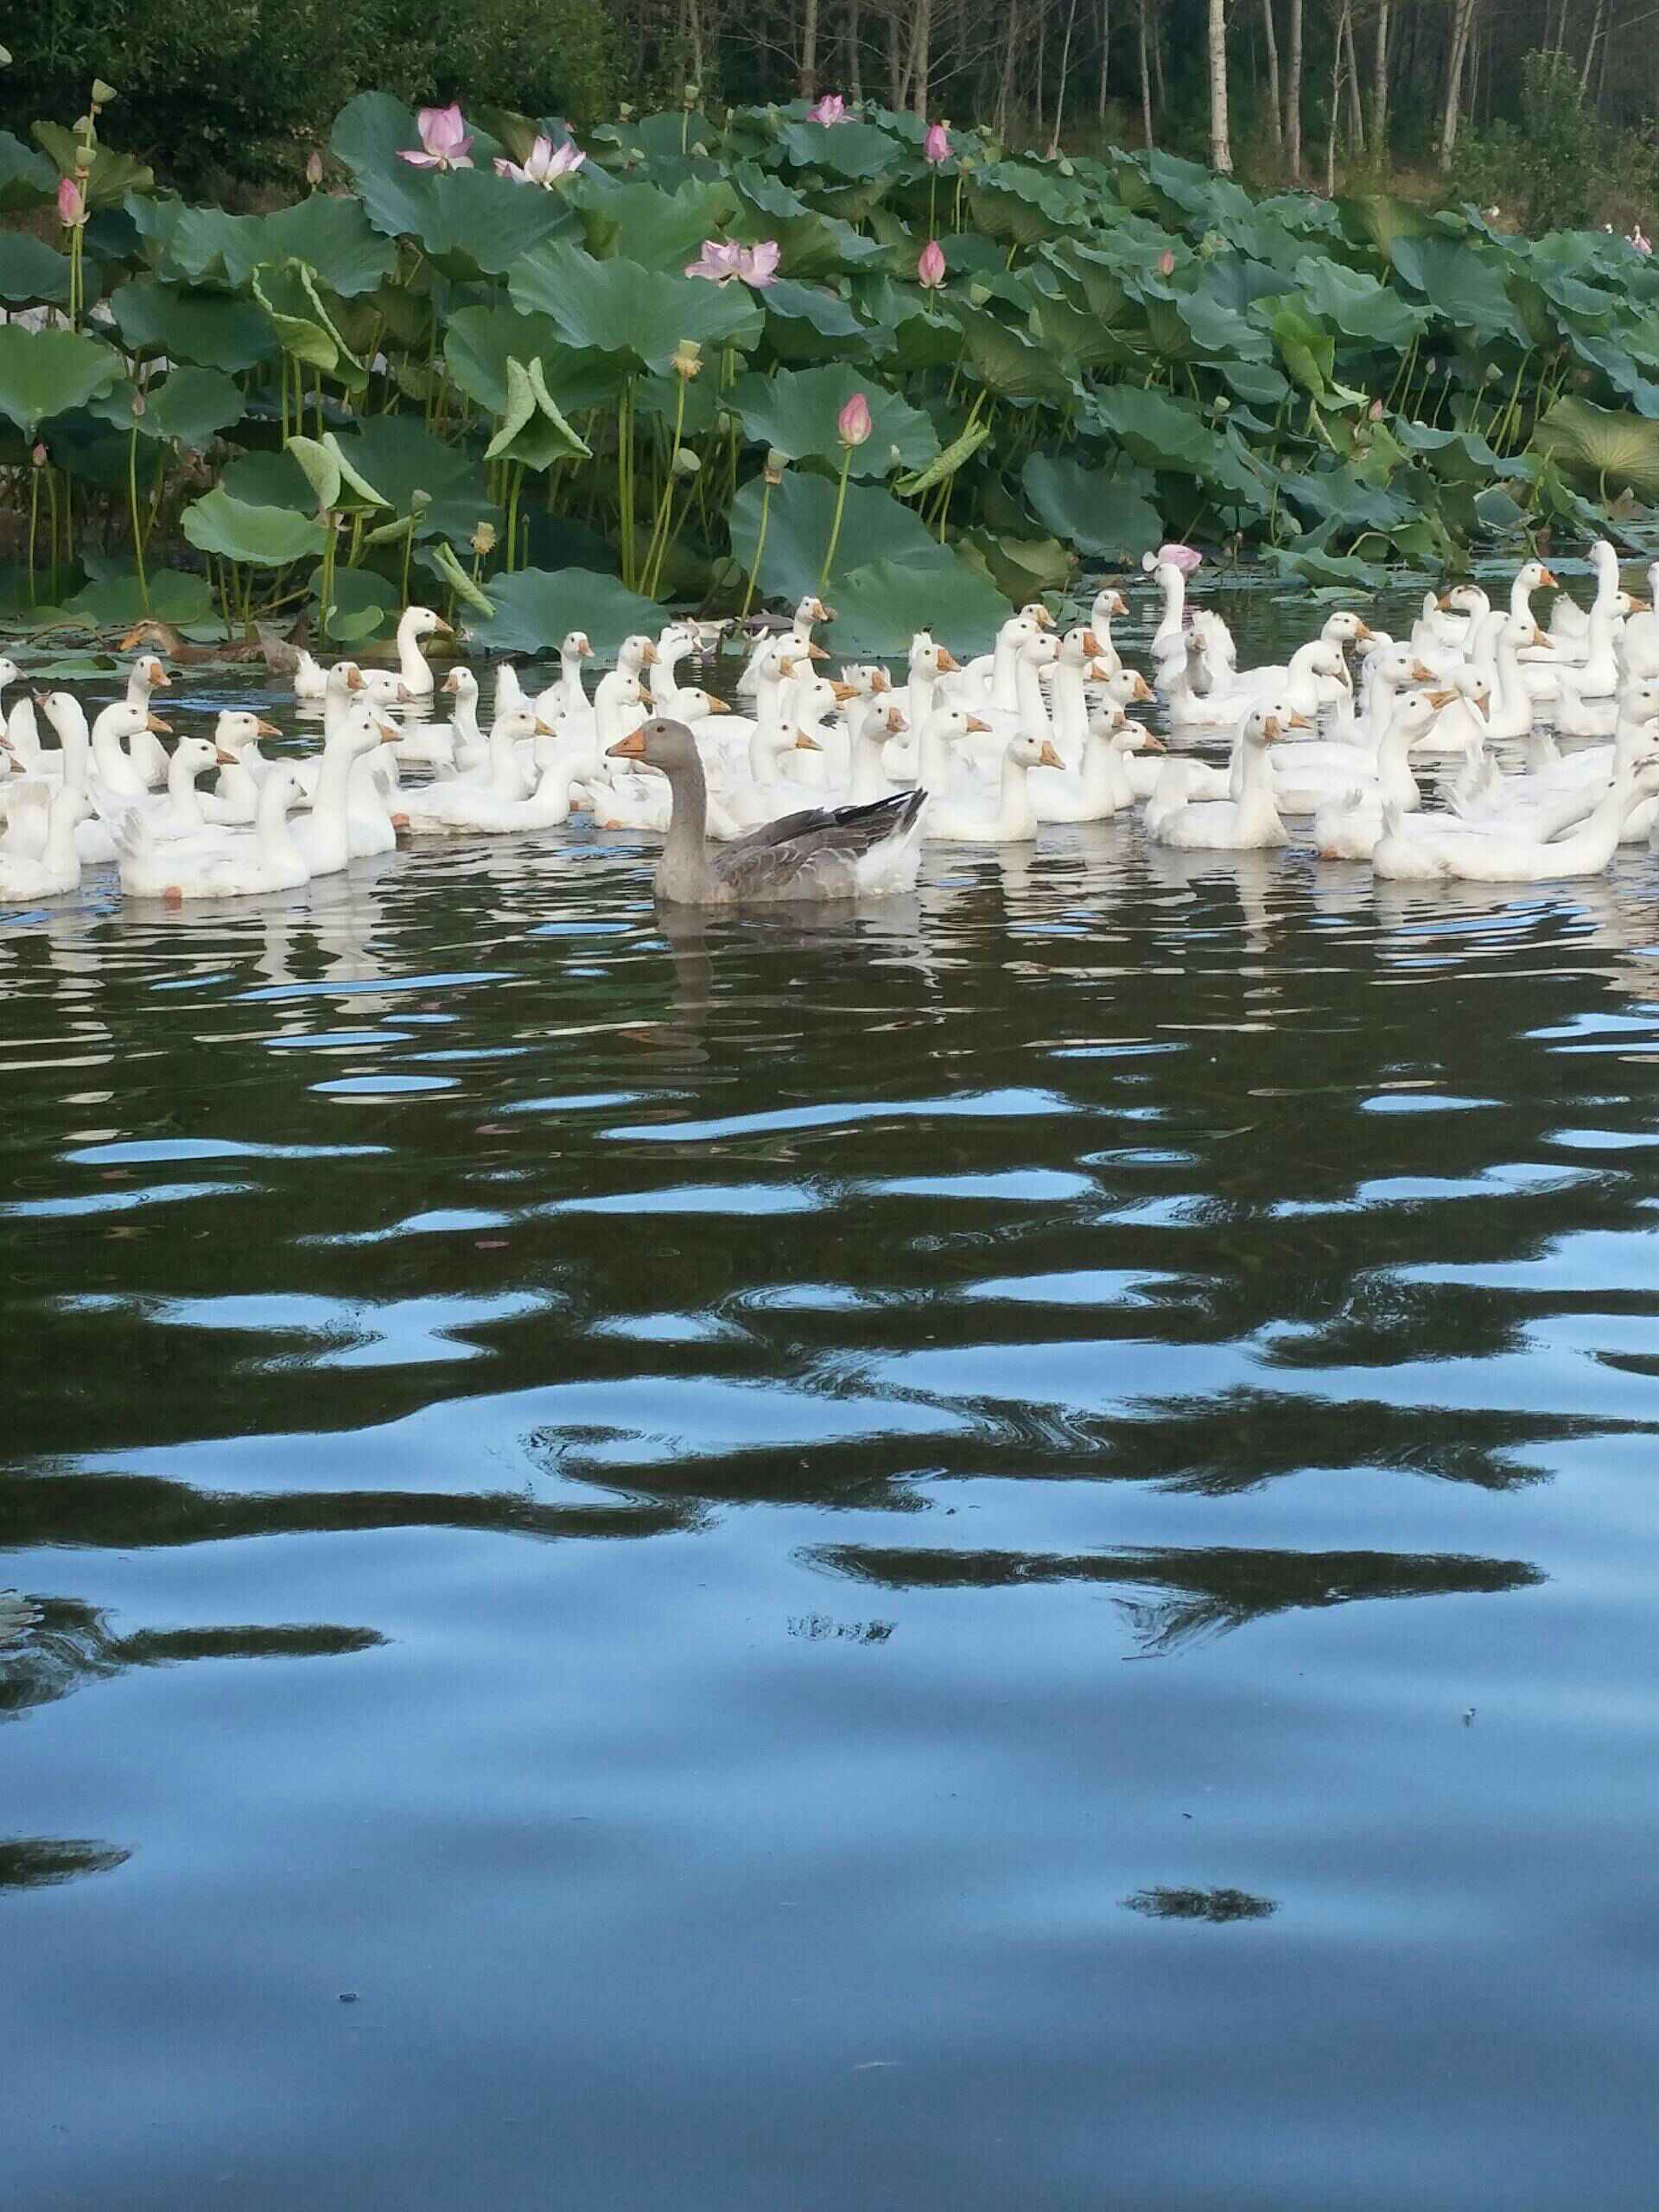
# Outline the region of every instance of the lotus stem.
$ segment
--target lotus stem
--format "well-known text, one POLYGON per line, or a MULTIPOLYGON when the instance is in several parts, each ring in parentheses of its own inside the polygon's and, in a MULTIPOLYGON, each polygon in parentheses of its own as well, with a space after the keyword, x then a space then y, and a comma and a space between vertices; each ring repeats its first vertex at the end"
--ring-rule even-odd
POLYGON ((30 467, 31 492, 28 544, 29 601, 31 607, 36 603, 35 573, 35 551, 41 468, 30 467))
POLYGON ((59 512, 55 470, 48 467, 46 471, 49 512, 50 573, 48 588, 51 600, 55 602, 58 594, 59 562, 60 556, 59 512))
POLYGON ((766 540, 772 487, 771 475, 769 470, 763 478, 762 500, 755 550, 739 620, 747 620, 753 600, 760 563, 766 540))
POLYGON ((677 377, 677 391, 675 429, 669 450, 669 462, 665 471, 662 495, 648 547, 641 587, 647 596, 654 596, 654 578, 660 574, 661 555, 666 549, 664 538, 672 503, 674 480, 673 461, 679 449, 683 428, 688 379, 683 376, 677 377))
POLYGON ((626 379, 619 403, 618 442, 619 550, 624 584, 632 589, 635 581, 633 563, 634 538, 633 518, 633 406, 634 378, 626 379))
POLYGON ((141 602, 144 614, 148 616, 151 611, 145 569, 143 540, 138 502, 137 473, 137 428, 136 419, 130 433, 129 448, 128 489, 133 536, 134 553, 139 582, 141 602))
POLYGON ((844 452, 831 531, 818 582, 820 593, 827 588, 841 531, 845 499, 854 448, 849 445, 844 452))

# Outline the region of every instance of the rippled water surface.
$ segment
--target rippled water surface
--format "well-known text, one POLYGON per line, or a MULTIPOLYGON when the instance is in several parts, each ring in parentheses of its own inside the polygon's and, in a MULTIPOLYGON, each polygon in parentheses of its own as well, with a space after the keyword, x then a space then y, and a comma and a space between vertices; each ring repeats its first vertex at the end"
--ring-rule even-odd
POLYGON ((933 848, 916 897, 854 918, 661 922, 649 899, 649 844, 590 831, 401 852, 284 899, 188 911, 123 907, 108 882, 1 924, 1 1572, 42 1609, 0 1663, 0 1977, 7 2196, 28 2208, 505 2207, 1211 2212, 1651 2205, 1659 1775, 1656 1761, 1659 865, 1638 851, 1589 886, 1445 893, 1289 855, 1160 855, 1119 824, 1050 830, 1024 854, 933 848))

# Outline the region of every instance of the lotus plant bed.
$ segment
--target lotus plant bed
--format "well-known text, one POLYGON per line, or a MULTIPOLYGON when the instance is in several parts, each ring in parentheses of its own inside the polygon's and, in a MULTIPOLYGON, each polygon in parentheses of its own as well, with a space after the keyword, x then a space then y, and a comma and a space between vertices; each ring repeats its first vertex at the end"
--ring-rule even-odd
POLYGON ((414 596, 465 622, 478 648, 537 652, 580 628, 603 651, 671 602, 715 614, 832 594, 842 650, 889 654, 936 619, 964 643, 988 638, 1011 606, 1136 558, 1166 535, 1205 539, 1321 587, 1375 586, 1384 563, 1435 569, 1561 528, 1659 548, 1659 271, 1637 244, 1601 232, 1504 236, 1472 209, 1433 214, 1382 197, 1252 196, 1232 181, 1157 150, 1097 159, 1008 158, 988 136, 839 99, 706 114, 690 106, 571 136, 560 122, 360 96, 340 115, 307 198, 269 214, 188 206, 100 136, 99 100, 73 130, 40 124, 33 147, 0 133, 0 208, 23 226, 0 233, 0 459, 10 487, 0 623, 44 645, 152 616, 200 638, 302 617, 323 644, 370 650, 414 596))

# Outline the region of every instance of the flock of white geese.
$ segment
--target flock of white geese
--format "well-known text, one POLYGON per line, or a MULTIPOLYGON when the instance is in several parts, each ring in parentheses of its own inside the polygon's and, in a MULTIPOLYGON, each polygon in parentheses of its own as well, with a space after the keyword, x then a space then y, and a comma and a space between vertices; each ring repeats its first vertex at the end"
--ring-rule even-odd
POLYGON ((459 662, 440 678, 423 648, 449 626, 429 608, 410 607, 398 624, 396 671, 297 656, 296 697, 321 722, 320 743, 300 756, 264 750, 283 734, 251 709, 219 712, 210 734, 175 736, 156 702, 174 680, 154 652, 132 663, 125 696, 91 716, 71 691, 30 692, 16 664, 0 658, 0 899, 30 902, 74 892, 85 868, 113 866, 126 895, 175 901, 284 892, 407 841, 450 834, 537 835, 586 812, 599 827, 662 835, 659 895, 698 903, 868 895, 908 887, 925 842, 1028 844, 1046 823, 1096 822, 1138 810, 1148 841, 1194 852, 1301 845, 1397 879, 1512 882, 1585 877, 1607 868, 1620 844, 1659 841, 1659 614, 1623 588, 1614 548, 1592 546, 1593 599, 1579 606, 1536 560, 1523 566, 1498 604, 1474 583, 1427 597, 1408 639, 1397 640, 1339 610, 1283 664, 1242 668, 1227 625, 1187 596, 1195 556, 1171 545, 1142 563, 1162 602, 1146 673, 1127 664, 1111 634, 1128 607, 1118 588, 1102 588, 1085 623, 1062 632, 1040 604, 1009 618, 986 656, 963 664, 931 633, 915 636, 902 683, 879 665, 847 664, 832 678, 817 632, 834 618, 816 597, 749 645, 734 706, 681 677, 709 648, 710 626, 672 620, 657 638, 632 637, 589 692, 586 636, 567 636, 554 682, 528 694, 511 661, 496 667, 487 721, 477 675, 459 662), (1169 747, 1134 711, 1160 702, 1169 747), (1533 596, 1554 588, 1547 628, 1533 596))

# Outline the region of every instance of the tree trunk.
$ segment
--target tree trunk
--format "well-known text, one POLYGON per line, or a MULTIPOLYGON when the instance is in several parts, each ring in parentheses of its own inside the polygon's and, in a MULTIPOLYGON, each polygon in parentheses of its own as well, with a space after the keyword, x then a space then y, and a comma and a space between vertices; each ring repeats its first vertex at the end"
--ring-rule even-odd
POLYGON ((1456 140, 1459 118, 1462 75, 1474 19, 1477 0, 1452 0, 1453 10, 1451 24, 1444 104, 1438 144, 1439 166, 1443 171, 1450 168, 1456 140))
POLYGON ((1097 103, 1097 117, 1103 133, 1108 117, 1111 0, 1101 0, 1100 48, 1097 103))
POLYGON ((1340 26, 1348 99, 1350 142, 1353 151, 1363 157, 1366 150, 1365 135, 1360 100, 1357 53, 1353 32, 1351 0, 1344 0, 1340 26))
POLYGON ((1380 169, 1386 162, 1389 96, 1389 46, 1390 26, 1391 0, 1381 0, 1377 17, 1371 105, 1371 136, 1374 156, 1380 169))
POLYGON ((1228 107, 1228 75, 1225 17, 1226 0, 1209 0, 1208 48, 1211 167, 1220 175, 1230 175, 1232 169, 1228 107))
POLYGON ((1333 46, 1325 166, 1325 195, 1327 199, 1334 197, 1336 183, 1336 150, 1341 102, 1343 68, 1343 44, 1341 31, 1347 16, 1348 0, 1344 0, 1343 16, 1333 46))
POLYGON ((1281 151, 1284 143, 1281 85, 1274 14, 1274 0, 1262 0, 1262 7, 1268 78, 1268 111, 1270 132, 1274 148, 1281 151))
POLYGON ((1049 157, 1053 158, 1058 156, 1070 59, 1076 17, 1077 0, 1070 0, 1058 67, 1058 79, 1055 98, 1052 130, 1048 147, 1049 157))
POLYGON ((1152 21, 1152 60, 1156 101, 1160 112, 1168 110, 1168 96, 1164 63, 1161 18, 1154 13, 1152 21))
POLYGON ((846 67, 844 74, 849 99, 855 104, 862 99, 861 69, 862 55, 861 0, 848 0, 845 29, 846 67))
POLYGON ((1285 104, 1284 140, 1287 170, 1293 183, 1300 180, 1302 167, 1303 0, 1289 0, 1289 30, 1285 104))
POLYGON ((1148 149, 1154 144, 1154 113, 1148 58, 1148 31, 1147 15, 1149 0, 1139 0, 1138 29, 1139 36, 1139 72, 1144 143, 1148 149))
POLYGON ((1605 0, 1598 0, 1580 75, 1580 85, 1581 97, 1587 95, 1591 73, 1597 45, 1602 33, 1605 16, 1605 0))
POLYGON ((924 120, 927 118, 931 69, 931 38, 933 0, 915 0, 916 13, 910 64, 910 90, 913 111, 924 120))
POLYGON ((817 98, 817 49, 819 0, 803 0, 801 15, 799 82, 800 97, 811 101, 817 98))

